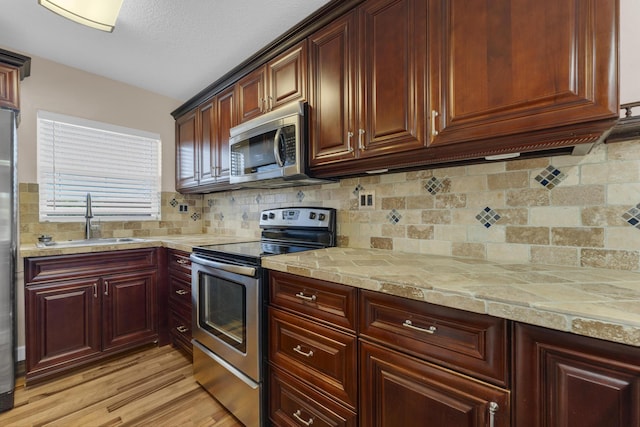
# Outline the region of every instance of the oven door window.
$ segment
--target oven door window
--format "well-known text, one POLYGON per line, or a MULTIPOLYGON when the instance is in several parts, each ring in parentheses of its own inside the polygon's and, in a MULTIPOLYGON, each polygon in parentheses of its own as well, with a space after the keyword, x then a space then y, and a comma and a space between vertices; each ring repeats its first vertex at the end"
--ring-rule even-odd
POLYGON ((245 285, 204 273, 200 273, 199 292, 198 323, 201 328, 242 353, 246 353, 246 304, 247 298, 245 285))

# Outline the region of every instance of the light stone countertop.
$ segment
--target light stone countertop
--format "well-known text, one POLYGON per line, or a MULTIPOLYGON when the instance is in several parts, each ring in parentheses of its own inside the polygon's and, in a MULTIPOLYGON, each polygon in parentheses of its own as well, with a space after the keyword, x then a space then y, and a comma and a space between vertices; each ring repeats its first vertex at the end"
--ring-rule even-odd
POLYGON ((376 249, 329 248, 305 252, 267 257, 262 260, 263 267, 270 269, 386 293, 445 306, 489 315, 640 347, 640 273, 614 270, 529 264, 502 263, 462 258, 396 252, 376 249))
POLYGON ((245 237, 239 237, 219 236, 204 234, 198 234, 196 235, 176 235, 158 236, 143 238, 143 241, 124 242, 109 244, 89 244, 82 246, 60 246, 38 247, 34 244, 20 245, 19 256, 23 258, 33 257, 99 252, 132 249, 155 247, 163 247, 190 252, 194 246, 213 244, 220 244, 251 241, 256 239, 245 237))

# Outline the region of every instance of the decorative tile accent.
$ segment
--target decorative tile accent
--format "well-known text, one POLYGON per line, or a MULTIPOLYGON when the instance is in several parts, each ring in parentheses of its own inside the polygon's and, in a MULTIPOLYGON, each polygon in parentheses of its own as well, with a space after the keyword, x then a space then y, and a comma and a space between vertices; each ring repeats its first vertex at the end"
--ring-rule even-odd
POLYGON ((207 202, 208 206, 211 207, 214 205, 214 199, 208 199, 207 202))
POLYGON ((256 203, 260 204, 260 203, 262 199, 262 198, 261 194, 258 194, 255 199, 256 203))
POLYGON ((244 211, 242 217, 243 221, 247 221, 249 217, 249 216, 246 211, 244 211))
POLYGON ((501 217, 494 210, 489 207, 486 207, 475 217, 484 227, 489 228, 497 222, 501 217))
POLYGON ((355 188, 352 193, 353 194, 357 197, 360 191, 364 190, 365 188, 360 184, 358 184, 355 188))
POLYGON ((303 191, 299 190, 296 196, 297 200, 300 202, 302 202, 305 197, 305 195, 303 191))
POLYGON ((396 209, 392 209, 387 215, 386 217, 388 221, 392 224, 396 224, 401 220, 402 216, 396 209))
POLYGON ((191 215, 192 220, 195 221, 199 220, 201 217, 201 215, 199 213, 195 212, 191 215))
POLYGON ((180 203, 174 198, 169 202, 172 207, 175 207, 180 203))
POLYGON ((535 180, 545 187, 550 190, 557 186, 561 182, 567 177, 563 172, 551 165, 550 165, 539 174, 535 178, 535 180))
POLYGON ((441 191, 444 187, 444 185, 443 181, 435 177, 431 177, 427 182, 424 187, 428 192, 434 195, 441 191))
POLYGON ((630 209, 622 215, 622 218, 629 224, 638 229, 640 229, 640 203, 634 207, 630 209))

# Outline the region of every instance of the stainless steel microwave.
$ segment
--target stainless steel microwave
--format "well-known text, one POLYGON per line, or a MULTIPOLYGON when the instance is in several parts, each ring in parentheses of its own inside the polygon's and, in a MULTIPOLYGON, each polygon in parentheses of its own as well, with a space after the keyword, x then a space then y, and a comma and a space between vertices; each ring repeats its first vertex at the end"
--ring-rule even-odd
POLYGON ((313 179, 307 175, 306 146, 307 136, 306 115, 306 103, 296 102, 287 105, 248 121, 231 129, 230 134, 230 183, 251 188, 274 188, 299 185, 307 185, 326 182, 326 180, 313 179))

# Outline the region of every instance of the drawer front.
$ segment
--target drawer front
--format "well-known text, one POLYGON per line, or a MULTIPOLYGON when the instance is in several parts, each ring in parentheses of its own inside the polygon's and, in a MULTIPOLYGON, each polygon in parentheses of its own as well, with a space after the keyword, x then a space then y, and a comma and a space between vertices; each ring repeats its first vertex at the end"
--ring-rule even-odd
POLYGON ((170 273, 168 277, 169 279, 169 297, 172 304, 179 304, 191 309, 192 304, 191 293, 191 283, 186 281, 181 277, 177 276, 172 273, 170 273))
POLYGON ((299 314, 310 316, 315 320, 323 321, 351 331, 356 331, 357 289, 351 287, 289 274, 271 271, 270 276, 270 301, 272 305, 294 311, 299 314))
POLYGON ((361 291, 360 326, 361 336, 373 339, 413 355, 469 374, 502 386, 508 386, 508 360, 507 339, 508 329, 506 320, 497 318, 370 291, 361 291))
POLYGON ((357 402, 356 337, 291 314, 276 309, 270 308, 269 360, 276 366, 304 380, 341 401, 351 408, 355 408, 357 402))
POLYGON ((186 252, 175 250, 169 250, 168 255, 168 268, 177 272, 181 272, 190 277, 191 273, 191 267, 190 254, 186 252))
POLYGON ((67 255, 61 255, 27 258, 25 260, 25 283, 38 283, 72 278, 91 277, 116 273, 121 273, 125 271, 139 271, 145 269, 156 269, 158 264, 156 249, 139 249, 67 255))
POLYGON ((170 333, 172 337, 178 340, 183 344, 188 344, 189 348, 191 347, 192 332, 191 327, 191 322, 190 318, 185 317, 185 313, 180 311, 170 310, 169 323, 170 333))
POLYGON ((273 367, 270 372, 269 393, 269 416, 273 425, 284 426, 297 426, 310 425, 324 427, 355 427, 357 423, 357 417, 355 413, 321 394, 293 377, 273 367))

